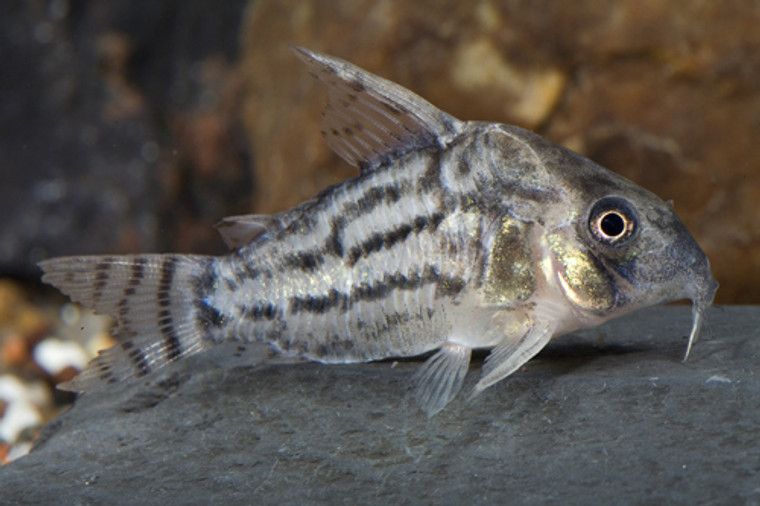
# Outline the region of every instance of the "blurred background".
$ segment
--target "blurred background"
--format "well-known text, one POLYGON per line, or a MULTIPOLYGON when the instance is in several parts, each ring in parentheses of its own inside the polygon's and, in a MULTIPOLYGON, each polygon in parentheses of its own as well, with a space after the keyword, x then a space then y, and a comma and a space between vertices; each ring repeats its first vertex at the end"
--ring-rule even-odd
POLYGON ((268 213, 284 209, 354 173, 324 146, 318 127, 326 90, 309 76, 288 48, 300 44, 345 58, 408 87, 457 117, 514 123, 568 146, 670 200, 709 256, 720 284, 719 303, 760 303, 760 29, 760 3, 753 0, 721 3, 687 0, 554 1, 484 0, 466 2, 382 0, 302 1, 228 0, 100 1, 3 1, 0 14, 0 99, 0 209, 4 218, 0 234, 1 274, 34 280, 36 260, 62 254, 162 251, 221 253, 224 249, 211 225, 226 215, 251 212, 268 213))
MULTIPOLYGON (((212 226, 224 216, 245 213, 270 213, 285 209, 355 172, 328 150, 318 129, 326 90, 307 73, 288 48, 297 44, 336 55, 411 89, 458 118, 514 123, 571 148, 671 201, 708 256, 720 285, 718 304, 760 303, 760 2, 753 0, 725 2, 694 0, 577 0, 572 2, 504 0, 441 1, 369 0, 302 1, 288 0, 7 0, 0 3, 0 261, 0 370, 13 366, 25 376, 42 366, 30 359, 41 341, 89 325, 95 336, 107 334, 107 323, 93 323, 75 307, 48 302, 34 288, 39 276, 36 261, 56 255, 143 252, 223 253, 225 248, 212 226)), ((0 399, 0 417, 9 404, 0 399)))

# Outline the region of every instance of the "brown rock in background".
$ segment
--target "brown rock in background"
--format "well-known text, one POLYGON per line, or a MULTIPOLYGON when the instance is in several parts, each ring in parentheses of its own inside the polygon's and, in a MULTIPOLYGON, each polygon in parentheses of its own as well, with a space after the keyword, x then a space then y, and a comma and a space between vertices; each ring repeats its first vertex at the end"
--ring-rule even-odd
POLYGON ((455 117, 515 123, 570 147, 674 202, 677 210, 709 255, 721 285, 719 302, 760 302, 760 142, 760 6, 753 0, 720 3, 688 0, 470 1, 338 0, 334 1, 208 0, 136 2, 87 0, 80 2, 12 2, 0 9, 0 47, 8 72, 0 74, 0 128, 0 209, 7 218, 0 230, 0 273, 37 278, 35 262, 44 257, 67 254, 161 251, 220 253, 225 248, 210 225, 227 214, 283 210, 356 173, 329 151, 318 130, 326 93, 288 49, 296 43, 339 56, 412 89, 455 117))
POLYGON ((339 56, 414 90, 444 110, 460 118, 508 122, 534 130, 589 157, 670 200, 711 259, 719 282, 718 302, 760 302, 760 116, 760 6, 752 0, 726 3, 660 0, 582 1, 566 2, 349 0, 331 2, 258 0, 250 4, 242 30, 242 63, 247 86, 244 112, 255 158, 256 212, 274 212, 291 206, 355 172, 329 151, 320 135, 319 120, 326 93, 289 51, 289 45, 302 45, 339 56))

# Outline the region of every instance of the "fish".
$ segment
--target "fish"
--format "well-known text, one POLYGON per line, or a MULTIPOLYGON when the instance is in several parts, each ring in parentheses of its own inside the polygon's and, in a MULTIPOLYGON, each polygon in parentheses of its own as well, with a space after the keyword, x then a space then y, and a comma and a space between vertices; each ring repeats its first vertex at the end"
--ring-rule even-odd
POLYGON ((331 150, 359 170, 358 175, 328 188, 309 200, 274 215, 244 215, 225 218, 216 226, 231 251, 228 255, 146 254, 59 257, 40 261, 44 280, 80 304, 115 318, 117 345, 99 353, 82 373, 60 388, 78 392, 95 391, 123 381, 142 378, 168 364, 228 341, 265 346, 273 355, 334 365, 429 355, 414 376, 414 394, 429 417, 441 411, 460 392, 475 349, 489 350, 472 396, 506 378, 535 356, 551 339, 653 305, 684 299, 692 301, 692 325, 684 360, 688 357, 718 287, 706 256, 667 201, 582 156, 529 131, 507 124, 460 120, 444 112, 411 91, 338 58, 296 46, 293 50, 314 76, 328 86, 321 130, 331 150))

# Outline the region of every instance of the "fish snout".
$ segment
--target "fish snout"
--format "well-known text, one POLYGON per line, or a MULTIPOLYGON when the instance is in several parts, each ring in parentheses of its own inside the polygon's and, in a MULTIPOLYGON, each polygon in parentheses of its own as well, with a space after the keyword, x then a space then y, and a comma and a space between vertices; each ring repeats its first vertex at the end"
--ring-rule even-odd
POLYGON ((713 302, 715 294, 719 286, 711 271, 709 261, 694 239, 689 236, 693 244, 693 259, 691 268, 687 268, 685 273, 689 282, 686 286, 685 298, 692 299, 692 326, 686 351, 682 361, 686 361, 693 345, 699 335, 705 319, 705 314, 713 302))

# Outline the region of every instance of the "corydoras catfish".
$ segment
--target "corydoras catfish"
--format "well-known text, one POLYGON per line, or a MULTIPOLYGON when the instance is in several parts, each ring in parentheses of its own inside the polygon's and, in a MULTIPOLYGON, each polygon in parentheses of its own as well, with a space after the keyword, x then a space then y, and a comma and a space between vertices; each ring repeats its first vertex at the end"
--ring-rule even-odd
POLYGON ((99 354, 84 372, 63 387, 75 391, 93 390, 128 378, 142 377, 171 362, 231 340, 263 344, 285 355, 326 363, 352 363, 433 353, 418 371, 416 393, 427 414, 439 412, 460 391, 474 349, 490 348, 475 394, 513 373, 556 336, 595 325, 640 308, 683 298, 693 301, 693 320, 687 355, 717 288, 706 257, 668 202, 579 155, 517 126, 455 119, 406 89, 336 58, 301 48, 294 49, 311 73, 328 86, 328 101, 323 118, 323 133, 330 147, 361 173, 289 210, 273 215, 247 215, 223 219, 218 228, 233 252, 223 257, 171 254, 61 257, 43 261, 44 279, 81 304, 116 318, 117 345, 99 354))

